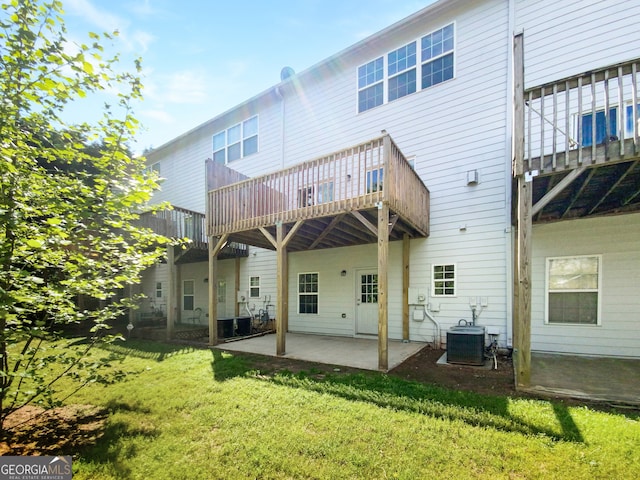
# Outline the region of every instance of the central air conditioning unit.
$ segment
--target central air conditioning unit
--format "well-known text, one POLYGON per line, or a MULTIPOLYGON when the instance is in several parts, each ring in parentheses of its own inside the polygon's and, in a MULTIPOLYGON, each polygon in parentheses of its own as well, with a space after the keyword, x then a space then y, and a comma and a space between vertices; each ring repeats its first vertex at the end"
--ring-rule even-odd
POLYGON ((484 365, 485 335, 485 326, 479 326, 471 325, 469 326, 457 326, 451 327, 447 333, 447 363, 451 363, 471 365, 484 365))

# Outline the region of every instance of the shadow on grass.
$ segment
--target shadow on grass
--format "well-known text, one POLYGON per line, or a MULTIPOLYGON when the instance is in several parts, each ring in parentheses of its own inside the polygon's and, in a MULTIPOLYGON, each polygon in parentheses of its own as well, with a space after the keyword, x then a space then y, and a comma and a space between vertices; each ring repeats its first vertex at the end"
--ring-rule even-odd
POLYGON ((182 345, 170 344, 158 342, 134 339, 125 341, 117 340, 113 343, 96 345, 98 348, 120 355, 153 360, 160 362, 172 356, 187 354, 197 350, 195 347, 182 345))
MULTIPOLYGON (((555 441, 585 442, 583 437, 569 410, 565 405, 541 400, 540 405, 550 404, 560 428, 548 427, 550 411, 539 413, 540 422, 536 422, 535 415, 530 415, 530 420, 519 417, 510 410, 512 398, 484 395, 472 392, 451 390, 443 387, 406 380, 376 372, 356 373, 321 373, 310 363, 309 369, 293 373, 286 371, 266 373, 252 368, 259 355, 252 357, 213 350, 212 368, 215 380, 223 381, 233 377, 244 376, 270 382, 278 385, 332 395, 353 401, 364 402, 397 411, 407 411, 451 421, 461 421, 470 425, 529 435, 543 435, 555 441)), ((259 357, 259 363, 262 367, 267 362, 259 357)))
MULTIPOLYGON (((132 470, 122 462, 122 458, 135 458, 139 452, 135 439, 139 437, 154 438, 160 434, 153 426, 146 426, 132 427, 129 422, 112 420, 114 414, 120 411, 135 412, 142 414, 150 413, 148 409, 141 407, 138 403, 134 404, 112 401, 105 405, 110 417, 100 437, 94 444, 79 451, 79 458, 87 464, 102 465, 108 465, 109 473, 119 479, 126 479, 131 478, 132 470)), ((85 468, 90 469, 91 465, 85 468)))
POLYGON ((211 350, 213 358, 211 365, 212 370, 215 380, 223 382, 230 379, 249 376, 257 372, 252 366, 255 360, 262 357, 258 355, 248 354, 238 355, 216 349, 211 350))

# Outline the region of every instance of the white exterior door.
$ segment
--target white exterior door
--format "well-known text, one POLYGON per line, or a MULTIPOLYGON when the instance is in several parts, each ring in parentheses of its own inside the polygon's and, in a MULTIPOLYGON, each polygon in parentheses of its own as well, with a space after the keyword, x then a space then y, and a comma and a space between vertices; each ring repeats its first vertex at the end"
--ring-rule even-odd
POLYGON ((376 269, 357 270, 357 287, 356 310, 356 334, 378 335, 378 275, 376 269))

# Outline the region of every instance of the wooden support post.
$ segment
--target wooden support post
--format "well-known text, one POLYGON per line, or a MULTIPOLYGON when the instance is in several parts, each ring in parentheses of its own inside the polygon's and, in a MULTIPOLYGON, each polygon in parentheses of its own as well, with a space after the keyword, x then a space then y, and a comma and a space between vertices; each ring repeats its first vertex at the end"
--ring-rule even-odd
POLYGON ((209 254, 208 263, 208 288, 209 292, 208 305, 208 309, 209 315, 208 319, 209 335, 209 346, 213 346, 218 343, 217 320, 217 255, 215 252, 215 247, 219 237, 209 236, 208 249, 209 254))
POLYGON ((378 208, 378 311, 378 367, 380 371, 388 371, 388 263, 389 241, 389 232, 388 228, 389 218, 389 206, 387 202, 381 202, 378 208))
POLYGON ((410 335, 409 300, 408 291, 410 283, 410 239, 408 235, 404 233, 403 237, 402 264, 403 268, 402 291, 403 312, 402 323, 403 341, 409 341, 410 335))
POLYGON ((278 356, 286 354, 286 323, 288 306, 287 295, 288 272, 287 271, 287 253, 286 246, 284 242, 285 234, 282 222, 278 222, 276 226, 277 262, 277 303, 276 326, 276 353, 278 356))
POLYGON ((217 320, 217 288, 218 284, 217 277, 217 270, 218 266, 217 255, 227 243, 228 235, 226 234, 220 237, 210 236, 208 245, 209 257, 209 275, 208 279, 209 293, 208 305, 209 315, 209 346, 213 346, 218 343, 217 320))
POLYGON ((530 268, 532 249, 532 188, 533 178, 525 176, 524 157, 524 107, 524 61, 523 34, 514 36, 514 158, 513 167, 517 197, 516 217, 517 229, 515 252, 516 267, 514 273, 516 277, 514 292, 514 351, 516 387, 527 387, 530 383, 531 351, 530 346, 531 324, 531 272, 530 268))
POLYGON ((518 301, 517 308, 517 329, 514 324, 514 346, 516 350, 516 387, 527 387, 530 382, 530 372, 531 352, 530 345, 531 323, 531 272, 530 268, 531 258, 531 251, 532 219, 531 214, 532 192, 532 182, 527 182, 521 175, 518 179, 518 194, 517 261, 517 272, 518 280, 517 287, 518 291, 517 296, 518 301))
POLYGON ((177 302, 178 297, 177 290, 177 284, 179 280, 177 273, 177 267, 175 263, 174 246, 170 244, 167 248, 167 266, 168 270, 166 290, 167 288, 166 320, 166 339, 171 340, 173 336, 176 322, 177 302))
MULTIPOLYGON (((240 290, 240 257, 235 257, 235 272, 234 295, 235 300, 236 293, 240 290)), ((238 317, 240 314, 240 303, 234 300, 234 317, 238 317)))

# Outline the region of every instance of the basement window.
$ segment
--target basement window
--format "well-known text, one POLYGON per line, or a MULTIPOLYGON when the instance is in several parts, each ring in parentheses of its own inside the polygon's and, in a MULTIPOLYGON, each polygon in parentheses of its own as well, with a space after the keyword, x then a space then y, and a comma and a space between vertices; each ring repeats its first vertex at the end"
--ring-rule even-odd
POLYGON ((217 292, 217 302, 220 303, 226 303, 226 281, 224 280, 220 280, 218 281, 217 292))
POLYGON ((194 302, 195 290, 194 288, 195 284, 194 280, 183 280, 183 310, 190 311, 194 310, 194 302))
POLYGON ((433 287, 432 296, 456 296, 456 264, 441 264, 439 265, 433 265, 432 270, 432 283, 433 287))
POLYGON ((319 284, 318 279, 318 273, 301 273, 298 277, 298 312, 301 314, 318 314, 318 288, 319 284))
POLYGON ((249 294, 250 298, 259 298, 260 296, 260 277, 258 276, 251 276, 250 279, 250 287, 249 294))
POLYGON ((546 315, 546 323, 554 324, 600 325, 599 313, 601 282, 601 255, 585 256, 547 258, 546 267, 547 306, 546 315))

